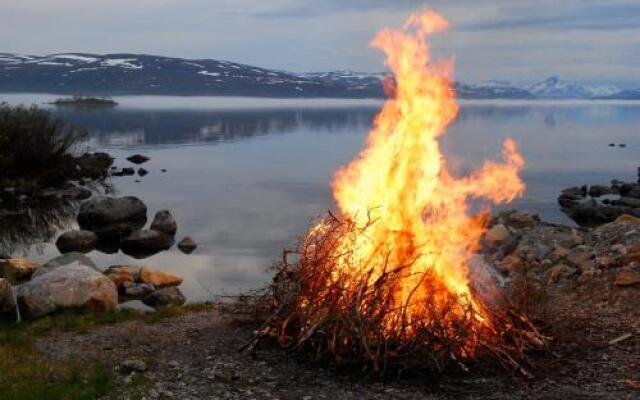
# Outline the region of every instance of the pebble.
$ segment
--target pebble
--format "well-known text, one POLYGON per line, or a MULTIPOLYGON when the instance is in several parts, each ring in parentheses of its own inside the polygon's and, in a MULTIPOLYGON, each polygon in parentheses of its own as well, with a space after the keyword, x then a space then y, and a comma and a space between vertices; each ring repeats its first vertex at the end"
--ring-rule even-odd
POLYGON ((146 362, 140 359, 129 359, 120 363, 118 369, 120 373, 125 374, 131 374, 137 372, 144 372, 147 370, 147 366, 146 362))

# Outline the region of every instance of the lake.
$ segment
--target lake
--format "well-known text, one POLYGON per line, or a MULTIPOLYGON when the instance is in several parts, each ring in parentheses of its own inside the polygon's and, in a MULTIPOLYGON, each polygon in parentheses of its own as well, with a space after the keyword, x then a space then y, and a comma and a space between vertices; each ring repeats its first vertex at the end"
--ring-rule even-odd
MULTIPOLYGON (((108 255, 96 251, 88 254, 100 266, 135 263, 175 272, 185 278, 182 289, 191 301, 204 300, 215 295, 234 295, 266 285, 271 276, 270 267, 280 256, 283 248, 294 244, 313 218, 333 207, 330 182, 336 168, 347 163, 359 152, 381 102, 377 101, 169 97, 116 97, 119 107, 90 109, 56 108, 43 104, 57 97, 47 95, 0 95, 0 100, 15 104, 40 104, 74 125, 85 127, 91 132, 86 147, 96 151, 105 151, 114 156, 118 167, 130 166, 125 158, 135 153, 145 154, 152 159, 143 166, 150 172, 147 176, 114 177, 110 180, 116 195, 136 195, 148 205, 150 219, 158 209, 168 208, 179 223, 178 239, 185 235, 193 237, 200 246, 192 255, 184 255, 176 247, 143 260, 134 260, 121 253, 108 255)), ((556 101, 474 101, 461 103, 460 115, 440 142, 453 171, 462 175, 488 159, 498 159, 503 139, 510 137, 517 141, 527 162, 523 177, 528 187, 525 195, 508 206, 538 213, 544 220, 570 224, 555 202, 561 188, 574 185, 606 183, 613 179, 635 180, 640 157, 640 102, 556 101), (625 143, 626 147, 608 147, 609 143, 625 143)), ((23 248, 24 255, 43 262, 59 254, 54 244, 56 233, 52 232, 53 239, 23 248)), ((59 224, 67 229, 77 226, 71 217, 59 224)))

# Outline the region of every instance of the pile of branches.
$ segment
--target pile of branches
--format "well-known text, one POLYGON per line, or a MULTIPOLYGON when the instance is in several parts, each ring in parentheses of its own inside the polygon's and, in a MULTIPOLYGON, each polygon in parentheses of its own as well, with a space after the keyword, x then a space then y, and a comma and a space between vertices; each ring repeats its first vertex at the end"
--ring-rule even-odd
POLYGON ((399 305, 394 294, 402 282, 406 284, 407 266, 383 265, 382 272, 372 279, 373 268, 355 267, 349 271, 344 270, 344 263, 352 259, 349 254, 336 254, 336 245, 365 234, 372 222, 363 227, 330 214, 320 220, 299 243, 296 250, 285 250, 271 288, 273 312, 248 347, 253 348, 262 341, 274 340, 286 349, 307 354, 321 360, 328 360, 343 366, 349 365, 381 375, 391 371, 418 371, 441 372, 453 365, 467 371, 469 362, 486 358, 498 361, 502 365, 530 377, 528 356, 529 351, 548 349, 548 338, 541 334, 526 316, 512 308, 505 297, 496 301, 495 293, 490 304, 483 304, 482 312, 468 300, 438 289, 439 281, 428 271, 416 281, 430 289, 426 298, 420 298, 424 318, 410 318, 411 300, 399 305), (490 326, 479 326, 477 320, 486 318, 491 320, 490 326))

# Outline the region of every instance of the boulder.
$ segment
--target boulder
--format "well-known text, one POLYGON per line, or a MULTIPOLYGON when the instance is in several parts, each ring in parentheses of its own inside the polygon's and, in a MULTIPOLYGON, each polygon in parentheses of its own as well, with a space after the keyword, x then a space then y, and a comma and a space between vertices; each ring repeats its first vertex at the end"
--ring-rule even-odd
POLYGON ((174 241, 173 236, 153 230, 138 230, 133 232, 128 236, 123 239, 120 246, 122 250, 125 254, 137 256, 138 255, 146 256, 154 254, 160 251, 169 249, 173 245, 174 241))
POLYGON ((83 254, 79 253, 68 253, 50 260, 39 268, 33 273, 33 278, 49 273, 57 269, 74 265, 80 265, 92 269, 97 272, 101 273, 101 271, 91 259, 83 254))
POLYGON ((538 215, 526 212, 515 210, 507 210, 499 213, 494 219, 497 224, 502 224, 508 227, 516 229, 522 229, 531 228, 535 226, 540 224, 541 221, 538 215))
POLYGON ((119 290, 125 283, 135 284, 133 283, 139 282, 140 274, 141 267, 134 266, 120 265, 116 265, 108 268, 104 273, 116 286, 119 290))
POLYGON ((566 265, 567 264, 559 264, 550 268, 547 272, 549 279, 553 282, 558 282, 561 280, 569 278, 577 273, 577 269, 566 265))
POLYGON ((0 278, 4 278, 11 284, 15 285, 29 280, 37 269, 40 267, 40 264, 25 258, 10 258, 8 259, 0 259, 0 278))
POLYGON ((170 235, 175 235, 177 228, 177 224, 174 218, 168 210, 164 209, 157 212, 155 215, 150 227, 150 229, 156 231, 170 235))
POLYGON ((640 186, 639 184, 629 183, 625 183, 620 186, 619 191, 620 195, 626 197, 632 198, 636 198, 636 199, 640 198, 640 186))
POLYGON ((550 259, 552 262, 556 262, 562 259, 568 255, 570 250, 560 245, 556 244, 556 246, 555 244, 553 250, 549 255, 550 259))
POLYGON ((612 204, 626 206, 636 208, 640 207, 640 199, 638 198, 622 196, 616 201, 612 204))
POLYGON ((589 189, 588 193, 590 197, 594 197, 595 198, 600 197, 604 195, 608 195, 613 193, 612 189, 608 186, 602 185, 592 185, 589 189))
POLYGON ((76 164, 79 171, 82 176, 93 180, 100 179, 106 177, 108 169, 110 168, 114 160, 110 155, 102 152, 97 152, 95 153, 86 153, 77 158, 76 159, 76 164))
POLYGON ((121 293, 124 301, 125 300, 142 299, 156 290, 156 288, 152 285, 144 283, 135 283, 125 282, 122 286, 121 293))
POLYGON ((574 208, 578 206, 583 202, 584 198, 582 196, 571 194, 563 193, 559 195, 557 200, 559 205, 564 209, 570 209, 574 208))
POLYGON ((146 305, 154 308, 171 305, 181 305, 185 303, 186 299, 180 290, 176 287, 169 287, 154 291, 144 298, 143 298, 142 302, 146 305))
POLYGON ((118 240, 99 240, 96 246, 96 250, 97 250, 105 254, 117 254, 120 250, 120 241, 118 240))
POLYGON ((484 236, 484 241, 488 247, 493 248, 498 246, 506 240, 510 235, 509 231, 505 226, 501 224, 495 225, 486 232, 484 236))
POLYGON ((99 196, 86 201, 81 205, 79 211, 77 219, 81 229, 92 231, 99 237, 105 239, 117 239, 127 236, 132 232, 143 227, 146 223, 147 219, 147 206, 139 199, 131 196, 118 198, 99 196))
POLYGON ((614 222, 616 223, 623 224, 639 224, 640 222, 640 218, 627 214, 622 214, 616 218, 614 222))
POLYGON ((0 278, 0 321, 18 321, 18 311, 14 296, 12 287, 8 280, 0 278))
POLYGON ((117 287, 121 289, 130 284, 147 284, 159 288, 171 286, 176 286, 181 284, 183 279, 175 274, 158 270, 150 267, 144 267, 129 265, 115 265, 108 268, 104 273, 108 278, 112 280, 117 287))
POLYGON ((56 245, 60 253, 80 252, 85 253, 95 250, 98 240, 97 235, 90 231, 82 230, 70 230, 60 235, 56 241, 56 245))
POLYGON ((508 255, 497 264, 497 268, 504 273, 508 274, 519 273, 523 271, 524 265, 523 261, 518 256, 514 255, 508 255))
POLYGON ((571 206, 563 206, 562 211, 577 223, 582 226, 593 227, 614 221, 620 216, 624 214, 628 214, 640 217, 640 209, 622 205, 605 205, 598 203, 594 198, 571 206))
POLYGON ((147 170, 143 168, 139 168, 137 172, 140 177, 142 177, 148 174, 148 171, 147 170))
POLYGON ((585 185, 578 187, 577 186, 571 187, 566 188, 561 191, 561 194, 578 196, 582 197, 586 197, 587 193, 587 187, 588 186, 585 185))
POLYGON ((640 284, 640 272, 634 271, 620 271, 616 277, 614 282, 616 286, 632 286, 640 284))
POLYGON ((118 303, 118 297, 116 287, 110 279, 94 269, 79 262, 73 262, 53 269, 47 272, 34 277, 31 281, 17 287, 17 300, 22 315, 26 318, 36 318, 44 316, 61 309, 74 308, 85 308, 91 311, 105 311, 114 309, 118 303))
POLYGON ((566 259, 574 266, 578 268, 583 271, 585 270, 592 269, 593 267, 592 259, 594 258, 594 253, 585 246, 581 245, 574 248, 567 253, 566 259))
POLYGON ((184 238, 178 243, 178 247, 183 253, 188 254, 192 253, 197 247, 197 245, 193 239, 188 236, 184 238))
POLYGON ((161 271, 147 267, 143 267, 140 271, 139 278, 138 282, 152 285, 157 288, 163 288, 173 286, 177 286, 181 284, 183 280, 180 276, 172 273, 161 271))
POLYGON ((150 158, 146 156, 139 154, 135 154, 127 158, 127 160, 135 164, 142 164, 148 161, 150 158))

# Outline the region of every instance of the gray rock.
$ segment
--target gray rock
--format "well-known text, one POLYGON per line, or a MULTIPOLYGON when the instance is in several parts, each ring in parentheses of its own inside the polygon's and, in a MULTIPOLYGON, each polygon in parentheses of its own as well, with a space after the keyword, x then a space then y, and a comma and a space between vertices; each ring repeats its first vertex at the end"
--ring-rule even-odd
POLYGON ((126 236, 132 232, 143 227, 146 223, 147 219, 147 208, 141 200, 135 197, 129 197, 115 198, 103 196, 99 196, 84 202, 80 207, 77 219, 81 229, 92 231, 101 238, 108 239, 120 238, 126 236))
POLYGON ((578 268, 582 271, 594 268, 593 267, 594 252, 582 244, 570 250, 566 257, 567 261, 568 261, 574 266, 578 268))
POLYGON ((557 201, 560 206, 564 209, 572 209, 578 206, 582 203, 584 199, 583 197, 570 194, 562 194, 558 197, 557 201))
POLYGON ((613 193, 612 189, 608 186, 600 185, 592 185, 589 189, 588 193, 590 197, 594 197, 595 198, 600 197, 604 195, 612 194, 613 193))
POLYGON ((22 315, 26 318, 39 318, 61 309, 74 308, 85 308, 91 311, 105 311, 114 309, 118 303, 117 291, 113 282, 98 271, 79 262, 73 262, 53 269, 46 273, 37 275, 30 281, 17 287, 17 300, 22 315))
POLYGON ((11 285, 6 279, 0 278, 0 321, 18 321, 18 311, 11 285))
POLYGON ((98 242, 98 238, 97 235, 90 231, 82 230, 72 230, 66 232, 59 236, 56 242, 56 246, 61 253, 79 252, 83 253, 87 253, 95 249, 98 242))
POLYGON ((140 359, 129 359, 120 363, 118 367, 119 372, 123 374, 129 374, 135 372, 145 372, 147 369, 147 363, 140 359))
POLYGON ((135 164, 142 164, 148 161, 150 158, 146 156, 139 154, 135 154, 127 158, 127 160, 135 164))
POLYGON ((181 305, 185 303, 186 299, 180 290, 176 287, 169 287, 160 289, 153 292, 144 298, 142 301, 145 305, 156 308, 159 307, 171 305, 181 305))
POLYGON ((564 212, 577 223, 582 226, 593 227, 614 221, 618 217, 623 214, 629 214, 635 216, 640 216, 640 209, 621 205, 606 205, 598 203, 595 199, 591 199, 582 202, 570 203, 561 203, 563 212, 564 212))
POLYGON ((197 245, 193 239, 191 237, 187 236, 188 237, 184 237, 178 244, 178 247, 183 253, 188 254, 192 253, 197 247, 197 245))
POLYGON ((567 279, 577 274, 578 269, 568 266, 564 264, 559 264, 550 268, 547 272, 549 279, 553 282, 558 282, 567 279))
POLYGON ((154 286, 149 284, 143 283, 137 283, 125 282, 122 286, 122 294, 125 299, 142 299, 156 290, 154 286))
POLYGON ((640 198, 640 186, 639 184, 631 183, 627 183, 620 185, 619 191, 621 196, 623 196, 633 198, 640 198))
POLYGON ((154 254, 160 251, 168 249, 173 245, 174 241, 173 236, 162 233, 155 230, 138 230, 133 232, 121 242, 121 249, 127 254, 135 255, 154 254))
POLYGON ((619 200, 615 201, 614 204, 636 208, 640 207, 640 199, 638 198, 629 197, 622 196, 619 200))
POLYGON ((90 268, 97 272, 101 273, 101 271, 91 259, 83 254, 79 253, 69 253, 57 257, 50 260, 34 271, 32 278, 34 278, 48 273, 60 268, 69 266, 78 265, 90 268))
POLYGON ((177 230, 177 224, 174 218, 168 210, 164 209, 157 212, 151 224, 150 229, 156 231, 170 235, 174 235, 177 230))
POLYGON ((588 186, 584 185, 580 187, 575 186, 575 187, 564 188, 561 192, 561 194, 571 195, 575 196, 586 197, 587 193, 587 187, 588 186))

